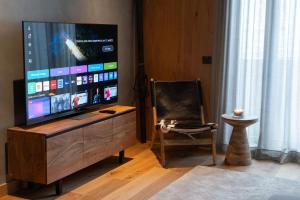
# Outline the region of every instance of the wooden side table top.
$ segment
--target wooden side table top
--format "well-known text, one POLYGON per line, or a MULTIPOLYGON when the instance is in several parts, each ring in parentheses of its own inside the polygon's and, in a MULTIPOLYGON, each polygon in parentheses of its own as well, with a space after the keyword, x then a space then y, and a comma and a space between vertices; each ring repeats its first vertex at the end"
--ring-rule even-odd
POLYGON ((233 126, 241 126, 246 127, 257 122, 258 121, 258 117, 254 116, 249 116, 235 117, 232 115, 227 114, 223 114, 222 117, 225 122, 233 126))

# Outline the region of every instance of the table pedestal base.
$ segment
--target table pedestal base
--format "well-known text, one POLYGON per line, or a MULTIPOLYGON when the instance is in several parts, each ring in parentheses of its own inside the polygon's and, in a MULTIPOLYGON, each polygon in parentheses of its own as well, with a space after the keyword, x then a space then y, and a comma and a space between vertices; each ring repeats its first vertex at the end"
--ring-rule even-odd
POLYGON ((251 154, 249 148, 248 140, 247 137, 246 128, 244 127, 234 127, 232 133, 231 137, 230 142, 227 149, 225 163, 229 165, 246 166, 251 164, 251 154))

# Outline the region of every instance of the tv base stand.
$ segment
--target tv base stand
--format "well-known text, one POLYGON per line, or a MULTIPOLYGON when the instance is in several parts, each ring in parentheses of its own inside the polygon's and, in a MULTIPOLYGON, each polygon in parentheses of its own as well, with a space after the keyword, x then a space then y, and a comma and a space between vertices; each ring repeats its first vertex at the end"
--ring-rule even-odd
POLYGON ((9 128, 7 132, 8 144, 8 173, 9 177, 14 179, 32 183, 45 184, 55 183, 55 188, 56 194, 62 194, 63 190, 62 179, 67 176, 102 160, 119 152, 118 162, 121 164, 124 160, 124 150, 130 146, 136 143, 136 113, 134 107, 122 106, 119 105, 108 108, 117 112, 114 114, 100 113, 97 111, 93 111, 91 117, 87 118, 77 119, 68 118, 33 127, 19 127, 9 128))

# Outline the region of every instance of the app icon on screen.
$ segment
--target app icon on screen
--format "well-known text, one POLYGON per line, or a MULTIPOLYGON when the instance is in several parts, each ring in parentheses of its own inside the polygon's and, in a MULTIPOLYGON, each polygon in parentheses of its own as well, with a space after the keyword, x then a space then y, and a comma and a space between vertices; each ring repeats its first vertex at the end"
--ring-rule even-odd
POLYGON ((36 82, 36 92, 42 92, 43 90, 42 86, 42 82, 36 82))
POLYGON ((76 84, 77 82, 77 85, 82 85, 82 78, 83 77, 79 76, 77 78, 76 84))
POLYGON ((82 76, 82 80, 83 78, 82 83, 83 85, 84 83, 84 85, 88 83, 88 77, 86 76, 82 76))
POLYGON ((29 82, 28 85, 28 89, 27 87, 28 91, 28 94, 32 94, 36 93, 36 83, 34 82, 29 82))
POLYGON ((69 78, 65 78, 64 80, 64 84, 67 88, 70 84, 70 79, 69 78))
POLYGON ((109 72, 109 80, 113 80, 114 78, 114 73, 113 72, 109 72))
POLYGON ((55 80, 51 80, 50 83, 50 88, 51 90, 55 90, 57 85, 57 81, 55 80))
POLYGON ((49 81, 43 81, 43 89, 44 91, 48 91, 50 89, 50 85, 49 81))
POLYGON ((115 71, 114 74, 114 79, 117 79, 118 75, 117 71, 115 71))
POLYGON ((64 83, 63 79, 58 79, 57 82, 57 88, 59 89, 63 88, 64 83))
POLYGON ((89 82, 90 84, 93 83, 93 75, 89 75, 89 82))
POLYGON ((94 74, 94 81, 96 84, 99 80, 99 78, 98 74, 94 74))
POLYGON ((100 73, 99 76, 99 82, 102 82, 104 80, 103 75, 103 73, 100 73))
POLYGON ((104 73, 104 81, 107 81, 108 79, 108 73, 104 73))

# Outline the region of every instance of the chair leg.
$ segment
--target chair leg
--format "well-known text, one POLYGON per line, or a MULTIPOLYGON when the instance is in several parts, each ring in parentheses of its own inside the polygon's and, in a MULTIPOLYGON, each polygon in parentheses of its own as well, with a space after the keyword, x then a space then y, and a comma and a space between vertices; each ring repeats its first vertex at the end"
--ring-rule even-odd
POLYGON ((152 133, 152 137, 150 147, 150 149, 152 149, 155 141, 156 135, 156 130, 153 130, 152 133))
POLYGON ((160 138, 161 150, 160 148, 161 152, 161 163, 164 168, 165 166, 165 151, 164 138, 164 134, 163 136, 164 132, 163 134, 160 130, 159 132, 160 138))
POLYGON ((212 134, 212 151, 213 165, 216 165, 216 134, 217 136, 216 131, 213 131, 212 134))

